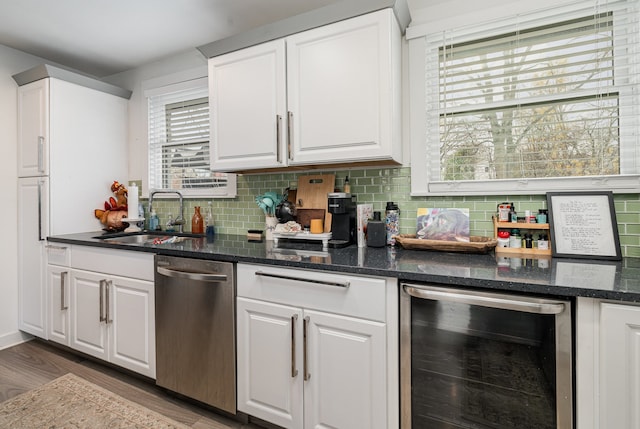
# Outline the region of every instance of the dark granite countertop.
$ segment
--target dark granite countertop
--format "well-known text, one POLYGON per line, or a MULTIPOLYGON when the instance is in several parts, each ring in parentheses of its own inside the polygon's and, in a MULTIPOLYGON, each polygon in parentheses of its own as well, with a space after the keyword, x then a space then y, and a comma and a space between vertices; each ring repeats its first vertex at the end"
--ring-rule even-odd
POLYGON ((200 237, 178 243, 154 245, 150 243, 132 244, 114 244, 103 241, 103 231, 49 237, 49 241, 53 242, 148 252, 176 256, 225 261, 267 264, 356 274, 398 278, 402 281, 435 283, 445 285, 498 290, 519 293, 569 297, 590 297, 640 303, 640 258, 627 258, 617 262, 582 259, 553 258, 549 259, 527 259, 498 256, 492 252, 487 254, 473 254, 407 250, 397 247, 373 248, 359 248, 354 245, 344 248, 322 251, 321 243, 289 240, 281 240, 277 248, 270 242, 248 242, 245 236, 225 235, 216 235, 213 241, 200 237))

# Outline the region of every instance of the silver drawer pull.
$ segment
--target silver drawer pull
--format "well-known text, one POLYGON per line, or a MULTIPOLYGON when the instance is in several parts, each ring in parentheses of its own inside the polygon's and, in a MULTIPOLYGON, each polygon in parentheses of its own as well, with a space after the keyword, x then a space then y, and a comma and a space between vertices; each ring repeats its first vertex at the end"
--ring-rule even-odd
POLYGON ((179 278, 191 280, 195 280, 209 282, 222 282, 227 281, 228 278, 227 275, 221 274, 207 273, 184 271, 178 269, 172 268, 157 267, 158 274, 168 277, 179 278))
POLYGON ((347 288, 350 286, 350 282, 347 281, 343 282, 334 282, 321 280, 309 279, 292 276, 270 273, 260 271, 256 271, 255 274, 257 276, 269 277, 288 280, 298 281, 317 284, 347 288))

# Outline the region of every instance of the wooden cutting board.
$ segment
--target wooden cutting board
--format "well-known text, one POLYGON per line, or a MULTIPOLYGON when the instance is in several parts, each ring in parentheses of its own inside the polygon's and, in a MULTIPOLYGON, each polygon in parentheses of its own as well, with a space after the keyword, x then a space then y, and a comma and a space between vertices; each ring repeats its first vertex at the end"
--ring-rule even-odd
POLYGON ((328 199, 327 194, 334 192, 335 182, 335 175, 331 174, 322 174, 320 175, 308 175, 298 177, 298 181, 296 197, 296 205, 298 209, 323 209, 325 212, 324 232, 331 232, 331 214, 327 212, 328 204, 328 199))

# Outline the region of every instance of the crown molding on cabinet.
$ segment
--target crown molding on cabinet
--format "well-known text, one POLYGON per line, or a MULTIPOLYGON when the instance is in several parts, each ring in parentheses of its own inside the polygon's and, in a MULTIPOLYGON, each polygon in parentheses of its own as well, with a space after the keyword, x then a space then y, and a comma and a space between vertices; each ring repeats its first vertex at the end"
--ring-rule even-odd
POLYGON ((46 64, 42 64, 27 70, 16 74, 12 76, 16 83, 20 86, 45 78, 52 77, 117 96, 128 99, 132 96, 132 91, 124 89, 92 77, 84 75, 74 71, 46 64))
POLYGON ((269 24, 204 45, 196 47, 206 58, 210 58, 265 42, 281 38, 297 33, 383 9, 392 8, 403 34, 411 19, 408 5, 406 0, 349 0, 339 2, 269 24))

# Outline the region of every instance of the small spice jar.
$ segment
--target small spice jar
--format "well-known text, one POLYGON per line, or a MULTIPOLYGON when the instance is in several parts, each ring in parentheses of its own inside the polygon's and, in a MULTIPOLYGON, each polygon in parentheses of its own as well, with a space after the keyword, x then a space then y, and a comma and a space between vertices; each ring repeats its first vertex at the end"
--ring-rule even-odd
POLYGON ((509 247, 514 248, 521 248, 522 246, 522 239, 520 235, 520 231, 517 229, 511 229, 511 234, 509 238, 509 247))

